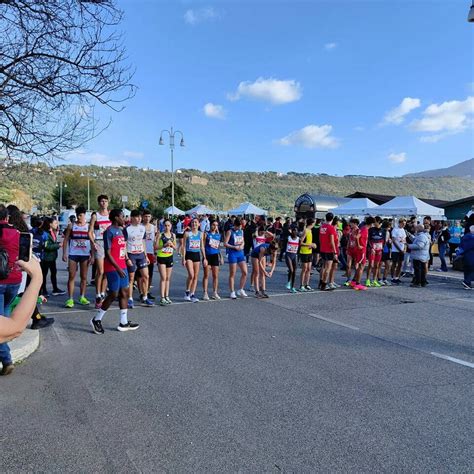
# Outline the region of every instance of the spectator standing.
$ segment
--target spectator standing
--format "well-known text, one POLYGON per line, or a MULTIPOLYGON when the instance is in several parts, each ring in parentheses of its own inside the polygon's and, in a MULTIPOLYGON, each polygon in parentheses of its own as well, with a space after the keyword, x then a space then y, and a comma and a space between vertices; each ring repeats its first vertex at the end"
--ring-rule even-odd
POLYGON ((437 239, 438 246, 439 256, 441 263, 441 267, 437 270, 443 272, 447 272, 448 270, 446 262, 446 255, 448 244, 451 238, 450 232, 449 232, 447 223, 448 222, 444 221, 441 229, 438 234, 437 239))
POLYGON ((414 269, 414 278, 411 287, 426 287, 427 262, 429 262, 430 256, 430 252, 429 252, 431 241, 428 232, 425 232, 425 227, 419 223, 416 227, 416 235, 414 236, 413 243, 408 244, 408 247, 411 251, 414 269))
POLYGON ((472 282, 474 279, 474 224, 469 229, 469 233, 467 233, 462 237, 457 253, 463 256, 463 264, 464 276, 463 285, 465 289, 472 289, 472 282))
POLYGON ((52 291, 52 295, 56 296, 65 294, 65 291, 57 287, 57 270, 56 261, 58 257, 58 249, 60 248, 60 244, 58 241, 58 221, 47 217, 43 221, 42 228, 44 240, 44 246, 43 259, 41 262, 41 267, 43 275, 43 283, 41 293, 43 296, 48 297, 49 295, 47 291, 47 276, 49 271, 50 273, 51 282, 53 287, 52 291))
POLYGON ((457 249, 460 244, 462 236, 463 229, 459 220, 456 220, 453 226, 449 227, 450 238, 448 242, 449 248, 449 254, 450 262, 452 265, 453 259, 453 255, 455 255, 457 249))

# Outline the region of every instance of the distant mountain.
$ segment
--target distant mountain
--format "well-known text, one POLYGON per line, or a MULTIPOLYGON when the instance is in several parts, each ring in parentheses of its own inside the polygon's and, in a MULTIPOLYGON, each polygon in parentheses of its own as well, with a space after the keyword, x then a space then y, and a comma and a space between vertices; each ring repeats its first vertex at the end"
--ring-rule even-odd
POLYGON ((466 178, 474 180, 474 158, 470 159, 457 164, 450 167, 439 169, 431 170, 415 173, 407 174, 403 177, 459 177, 466 178))

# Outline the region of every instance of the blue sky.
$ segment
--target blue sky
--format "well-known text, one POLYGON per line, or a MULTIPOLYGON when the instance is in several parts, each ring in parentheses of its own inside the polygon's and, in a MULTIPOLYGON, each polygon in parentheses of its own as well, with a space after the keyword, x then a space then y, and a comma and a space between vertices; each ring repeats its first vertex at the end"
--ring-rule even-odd
POLYGON ((303 172, 394 176, 421 170, 449 166, 474 156, 473 124, 474 118, 474 25, 466 21, 470 2, 466 0, 388 0, 274 1, 264 0, 220 2, 118 0, 125 14, 123 29, 130 62, 136 69, 137 94, 121 113, 112 115, 113 125, 79 152, 71 155, 70 162, 136 166, 169 169, 169 148, 157 146, 161 129, 172 126, 184 132, 186 147, 175 150, 175 167, 211 170, 303 172))

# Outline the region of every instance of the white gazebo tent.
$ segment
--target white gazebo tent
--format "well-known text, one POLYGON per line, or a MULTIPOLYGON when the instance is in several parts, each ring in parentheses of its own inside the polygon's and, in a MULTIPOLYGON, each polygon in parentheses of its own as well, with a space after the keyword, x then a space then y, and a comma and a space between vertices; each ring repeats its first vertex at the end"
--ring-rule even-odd
POLYGON ((377 204, 367 198, 354 198, 349 201, 330 210, 336 216, 361 216, 371 214, 374 212, 374 208, 377 208, 377 204))
POLYGON ((227 212, 229 216, 230 215, 268 215, 267 211, 256 206, 249 202, 245 202, 241 204, 236 208, 232 209, 231 209, 227 212))
POLYGON ((372 210, 374 212, 382 216, 408 216, 412 215, 419 216, 430 216, 436 220, 441 220, 445 218, 444 213, 444 209, 433 206, 413 196, 398 196, 372 210))
POLYGON ((191 209, 186 211, 186 214, 192 215, 193 214, 198 215, 211 214, 215 214, 215 211, 202 204, 199 204, 191 209))
POLYGON ((164 213, 167 215, 183 215, 185 214, 184 211, 183 211, 176 207, 170 206, 164 210, 164 213))

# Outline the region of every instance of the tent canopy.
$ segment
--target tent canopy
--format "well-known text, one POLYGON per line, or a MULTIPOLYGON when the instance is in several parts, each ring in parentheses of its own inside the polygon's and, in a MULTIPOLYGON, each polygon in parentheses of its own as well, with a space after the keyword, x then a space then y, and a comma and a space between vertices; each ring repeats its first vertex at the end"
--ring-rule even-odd
POLYGON ((331 211, 334 215, 355 216, 359 216, 369 214, 373 209, 377 207, 377 204, 367 198, 354 198, 349 201, 335 208, 331 209, 331 211))
POLYGON ((191 209, 186 211, 186 214, 194 214, 198 215, 211 214, 215 214, 215 212, 206 206, 201 204, 199 204, 191 209))
POLYGON ((256 215, 267 215, 267 211, 256 206, 249 202, 244 202, 237 207, 228 211, 229 216, 230 215, 249 215, 247 214, 256 215))
POLYGON ((164 213, 168 215, 183 215, 185 214, 184 211, 183 211, 176 207, 170 206, 164 210, 164 213))
POLYGON ((444 218, 444 209, 433 206, 422 201, 414 196, 399 196, 384 204, 379 206, 375 209, 371 209, 381 215, 398 216, 410 216, 408 215, 424 216, 428 215, 432 217, 444 218))

